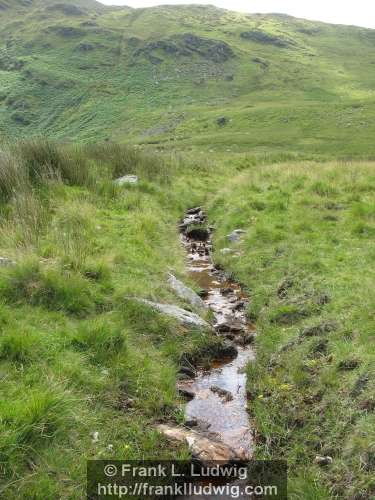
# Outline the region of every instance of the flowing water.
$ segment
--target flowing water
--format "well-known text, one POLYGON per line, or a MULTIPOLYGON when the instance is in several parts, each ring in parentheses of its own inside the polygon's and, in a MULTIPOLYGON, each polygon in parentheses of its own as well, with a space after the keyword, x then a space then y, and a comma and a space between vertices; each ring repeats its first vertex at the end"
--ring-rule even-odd
MULTIPOLYGON (((212 258, 212 231, 208 231, 207 234, 190 231, 188 225, 182 232, 182 240, 187 252, 189 274, 204 291, 202 297, 207 307, 213 311, 216 334, 225 336, 229 344, 236 346, 237 352, 236 358, 215 360, 209 370, 199 370, 195 379, 182 382, 183 387, 194 393, 194 397, 186 405, 186 416, 188 420, 196 420, 197 424, 196 431, 212 436, 234 450, 236 458, 246 460, 252 456, 252 433, 247 408, 245 366, 254 359, 254 351, 250 344, 254 336, 254 327, 247 320, 245 311, 248 300, 239 284, 227 278, 224 272, 215 268, 212 258)), ((200 215, 201 221, 205 221, 205 215, 201 210, 200 215)))

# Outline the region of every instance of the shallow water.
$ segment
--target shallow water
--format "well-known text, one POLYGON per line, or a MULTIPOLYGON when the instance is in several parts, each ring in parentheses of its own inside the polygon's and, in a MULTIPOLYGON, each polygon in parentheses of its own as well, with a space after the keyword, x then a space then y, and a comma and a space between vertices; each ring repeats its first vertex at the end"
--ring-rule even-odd
MULTIPOLYGON (((197 430, 212 434, 215 438, 234 449, 238 458, 249 459, 252 454, 252 436, 250 423, 246 405, 246 377, 245 368, 248 362, 254 359, 254 349, 250 346, 243 347, 236 345, 238 352, 236 359, 225 359, 215 360, 208 371, 200 370, 195 379, 183 382, 183 386, 193 391, 196 396, 186 404, 186 415, 189 420, 194 419, 198 421, 197 430), (230 395, 227 399, 213 391, 212 386, 229 391, 230 395)), ((183 235, 182 239, 188 255, 188 269, 191 277, 206 292, 203 300, 214 314, 216 328, 228 322, 234 323, 240 334, 254 332, 254 327, 247 322, 245 311, 247 299, 239 284, 227 279, 222 271, 215 269, 212 260, 212 245, 210 239, 205 242, 198 242, 183 235), (243 307, 237 308, 239 301, 244 301, 243 307)), ((233 338, 232 343, 236 344, 238 333, 233 338)))

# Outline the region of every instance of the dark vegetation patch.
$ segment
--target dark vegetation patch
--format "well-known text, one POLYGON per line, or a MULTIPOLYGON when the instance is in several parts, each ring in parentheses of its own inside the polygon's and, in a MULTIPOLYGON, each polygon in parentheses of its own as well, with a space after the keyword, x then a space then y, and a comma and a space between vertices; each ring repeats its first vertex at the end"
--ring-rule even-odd
POLYGON ((255 57, 251 59, 254 63, 258 64, 264 68, 265 69, 269 67, 269 62, 262 58, 258 57, 255 57))
POLYGON ((48 33, 49 32, 65 38, 73 38, 82 37, 85 35, 85 31, 79 28, 72 26, 67 26, 57 25, 55 26, 50 26, 46 29, 48 33))
POLYGON ((67 16, 81 16, 85 14, 85 11, 79 7, 73 4, 70 4, 59 3, 49 6, 47 6, 45 10, 55 12, 60 12, 67 16))
POLYGON ((76 51, 81 52, 90 52, 95 50, 98 49, 104 48, 104 45, 99 43, 84 42, 80 42, 75 48, 76 51))
POLYGON ((242 39, 264 44, 271 45, 282 48, 286 48, 294 44, 292 41, 282 37, 270 34, 264 31, 258 30, 252 30, 250 31, 246 31, 241 33, 240 35, 242 39))
POLYGON ((222 63, 236 56, 230 46, 224 42, 201 37, 189 33, 180 36, 148 43, 145 47, 138 49, 133 55, 138 56, 143 55, 154 63, 161 62, 161 58, 156 55, 162 53, 171 56, 176 57, 189 57, 196 55, 216 63, 222 63))
POLYGON ((13 71, 20 70, 24 67, 25 63, 26 62, 21 59, 19 59, 11 56, 4 52, 0 54, 0 70, 5 71, 13 71))

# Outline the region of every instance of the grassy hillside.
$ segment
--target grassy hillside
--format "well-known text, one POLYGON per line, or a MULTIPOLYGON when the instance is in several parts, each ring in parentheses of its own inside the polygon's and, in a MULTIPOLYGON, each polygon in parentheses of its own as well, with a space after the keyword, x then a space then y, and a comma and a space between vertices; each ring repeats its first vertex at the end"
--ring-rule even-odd
POLYGON ((0 31, 2 42, 0 49, 0 125, 2 134, 11 137, 42 133, 56 138, 89 141, 108 138, 158 144, 162 147, 170 147, 237 151, 248 150, 263 152, 269 149, 313 154, 374 155, 372 136, 375 132, 373 85, 375 74, 374 46, 375 32, 367 29, 331 25, 301 20, 281 15, 246 15, 206 6, 180 6, 140 9, 105 7, 92 0, 62 1, 20 0, 16 3, 2 0, 0 11, 0 31))

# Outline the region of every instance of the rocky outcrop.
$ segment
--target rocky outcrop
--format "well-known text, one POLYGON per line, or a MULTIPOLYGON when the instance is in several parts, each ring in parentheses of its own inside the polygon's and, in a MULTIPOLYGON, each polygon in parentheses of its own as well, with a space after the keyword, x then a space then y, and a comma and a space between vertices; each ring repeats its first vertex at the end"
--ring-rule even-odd
POLYGON ((195 54, 204 59, 217 63, 223 63, 236 56, 228 44, 222 41, 205 38, 189 33, 181 35, 161 40, 152 41, 148 43, 143 47, 136 50, 134 56, 144 56, 154 64, 162 61, 161 57, 163 53, 167 56, 171 56, 177 58, 186 57, 190 57, 195 54))
POLYGON ((251 31, 242 32, 240 35, 242 39, 264 44, 273 45, 280 48, 288 48, 293 43, 289 40, 279 36, 271 34, 261 30, 249 30, 251 31))

